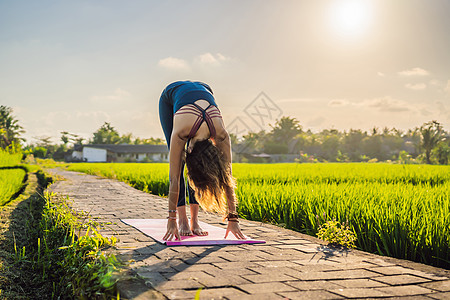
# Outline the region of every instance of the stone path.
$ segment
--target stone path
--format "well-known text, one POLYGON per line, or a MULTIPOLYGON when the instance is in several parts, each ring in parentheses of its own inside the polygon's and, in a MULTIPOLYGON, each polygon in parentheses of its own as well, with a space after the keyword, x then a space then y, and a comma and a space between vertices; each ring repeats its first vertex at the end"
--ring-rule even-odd
MULTIPOLYGON (((86 211, 103 222, 113 222, 101 233, 107 236, 115 235, 118 239, 118 256, 129 261, 129 278, 120 282, 119 287, 122 299, 194 299, 196 293, 200 287, 200 299, 332 299, 365 298, 442 299, 450 299, 450 271, 401 260, 382 257, 358 251, 340 251, 323 245, 318 239, 271 225, 242 220, 241 227, 244 233, 252 238, 265 239, 267 244, 208 246, 187 246, 168 247, 160 244, 131 227, 121 223, 120 218, 166 218, 167 199, 141 192, 121 182, 83 174, 54 169, 50 171, 67 179, 53 184, 50 189, 55 192, 71 196, 74 209, 86 211)), ((202 212, 199 219, 213 225, 226 227, 219 216, 202 212)))

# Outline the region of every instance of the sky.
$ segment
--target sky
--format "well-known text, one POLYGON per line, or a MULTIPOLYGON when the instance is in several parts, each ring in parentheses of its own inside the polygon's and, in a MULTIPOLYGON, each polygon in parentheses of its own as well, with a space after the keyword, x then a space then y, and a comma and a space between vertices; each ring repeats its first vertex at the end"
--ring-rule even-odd
POLYGON ((61 131, 68 131, 89 138, 105 122, 110 122, 121 134, 130 133, 139 138, 164 137, 159 121, 158 103, 162 90, 171 82, 179 80, 203 81, 211 86, 228 131, 240 135, 250 131, 268 130, 282 116, 295 117, 304 128, 318 131, 331 128, 341 130, 391 127, 406 130, 435 119, 450 130, 450 0, 327 0, 307 1, 249 0, 83 1, 0 1, 0 104, 12 107, 15 115, 26 131, 24 136, 30 144, 40 137, 52 137, 54 142, 60 142, 61 131))

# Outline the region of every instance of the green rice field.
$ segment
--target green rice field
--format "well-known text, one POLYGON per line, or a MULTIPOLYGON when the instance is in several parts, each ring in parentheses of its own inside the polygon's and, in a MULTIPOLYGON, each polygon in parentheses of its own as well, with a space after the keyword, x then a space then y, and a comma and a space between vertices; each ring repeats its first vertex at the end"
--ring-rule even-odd
MULTIPOLYGON (((316 235, 319 224, 335 219, 342 223, 348 221, 350 228, 357 236, 356 244, 358 248, 369 252, 411 260, 448 268, 450 267, 450 170, 450 166, 414 165, 370 164, 233 164, 233 173, 237 180, 238 209, 241 216, 248 219, 273 223, 288 228, 312 235, 316 235)), ((124 181, 137 188, 158 195, 166 195, 168 191, 168 164, 83 164, 70 164, 67 169, 99 175, 124 181)))
POLYGON ((0 149, 0 167, 5 167, 18 165, 21 161, 22 157, 22 153, 16 153, 12 154, 7 151, 6 151, 1 148, 0 149))
POLYGON ((11 197, 15 195, 16 193, 20 191, 24 183, 24 179, 26 175, 26 171, 20 168, 15 169, 0 169, 0 207, 10 201, 11 197))

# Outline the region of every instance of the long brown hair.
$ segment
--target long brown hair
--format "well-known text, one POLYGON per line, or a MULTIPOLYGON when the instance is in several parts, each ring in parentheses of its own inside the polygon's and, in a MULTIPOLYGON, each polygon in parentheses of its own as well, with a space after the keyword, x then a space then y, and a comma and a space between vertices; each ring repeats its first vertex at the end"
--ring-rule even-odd
POLYGON ((212 143, 210 139, 199 141, 195 143, 190 153, 186 153, 186 163, 190 185, 195 190, 195 196, 201 207, 207 211, 218 212, 225 214, 227 210, 227 203, 225 195, 225 187, 235 187, 235 181, 231 173, 231 165, 225 161, 223 153, 212 143))

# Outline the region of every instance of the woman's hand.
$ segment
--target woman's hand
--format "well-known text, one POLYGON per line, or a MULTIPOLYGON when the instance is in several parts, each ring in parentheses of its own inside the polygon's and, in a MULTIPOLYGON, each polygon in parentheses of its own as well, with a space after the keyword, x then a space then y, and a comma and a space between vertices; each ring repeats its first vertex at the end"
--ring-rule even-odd
POLYGON ((175 239, 181 240, 178 230, 177 224, 176 220, 172 219, 168 219, 167 230, 166 234, 164 235, 163 240, 166 240, 171 241, 175 236, 175 239))
POLYGON ((238 222, 228 221, 228 225, 226 230, 225 239, 227 238, 229 232, 232 232, 238 240, 239 239, 246 239, 246 238, 241 231, 238 222))

